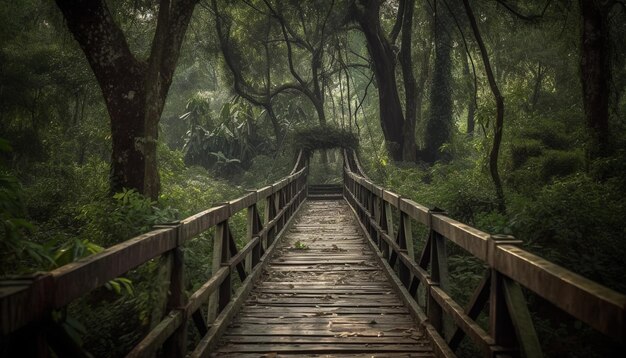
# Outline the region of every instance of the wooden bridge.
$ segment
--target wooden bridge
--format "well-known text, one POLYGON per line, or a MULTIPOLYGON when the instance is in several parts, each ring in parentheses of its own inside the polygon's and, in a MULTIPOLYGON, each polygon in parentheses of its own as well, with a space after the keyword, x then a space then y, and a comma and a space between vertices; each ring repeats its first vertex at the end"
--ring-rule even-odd
POLYGON ((541 351, 523 291, 531 292, 622 345, 626 337, 626 297, 519 248, 519 242, 510 236, 490 235, 375 185, 365 175, 354 152, 344 152, 344 184, 338 188, 307 186, 308 161, 301 152, 292 173, 280 181, 170 225, 161 226, 100 253, 49 272, 0 283, 0 355, 4 357, 33 356, 86 357, 85 353, 50 316, 53 311, 62 309, 80 297, 150 260, 164 256, 169 280, 167 307, 161 320, 127 356, 203 357, 212 356, 252 357, 301 356, 453 357, 463 339, 471 340, 484 357, 518 356, 540 357, 541 351), (484 277, 464 308, 449 294, 447 251, 463 250, 484 264, 484 277), (185 267, 182 246, 209 230, 214 230, 212 274, 199 289, 187 297, 183 286, 185 267), (229 221, 242 210, 247 214, 246 246, 238 249, 229 221), (425 234, 421 239, 412 235, 420 226, 425 234), (414 244, 419 245, 419 254, 415 256, 414 244), (478 319, 482 312, 488 319, 478 319))

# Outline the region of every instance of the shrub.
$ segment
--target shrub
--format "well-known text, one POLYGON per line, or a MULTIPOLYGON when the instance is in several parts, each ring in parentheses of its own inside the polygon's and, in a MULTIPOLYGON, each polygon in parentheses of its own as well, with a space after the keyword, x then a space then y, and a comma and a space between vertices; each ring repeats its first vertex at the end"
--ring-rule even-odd
POLYGON ((529 158, 534 157, 540 156, 543 152, 543 148, 541 142, 531 139, 523 140, 512 143, 510 151, 511 153, 512 168, 515 170, 520 168, 529 158))
POLYGON ((562 151, 551 150, 546 152, 545 155, 540 158, 541 166, 541 176, 545 182, 547 182, 554 177, 564 177, 574 173, 581 169, 584 162, 582 152, 562 151))

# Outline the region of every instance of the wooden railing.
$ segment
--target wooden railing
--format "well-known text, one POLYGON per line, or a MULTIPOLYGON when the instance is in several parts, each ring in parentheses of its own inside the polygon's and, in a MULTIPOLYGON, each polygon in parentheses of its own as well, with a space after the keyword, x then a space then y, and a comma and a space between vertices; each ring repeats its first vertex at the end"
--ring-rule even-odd
POLYGON ((187 353, 187 321, 192 320, 201 338, 191 357, 206 357, 231 318, 242 304, 276 244, 276 240, 286 228, 306 197, 307 168, 304 156, 300 153, 291 174, 272 185, 253 191, 237 199, 214 207, 173 224, 159 227, 152 231, 109 248, 102 252, 51 271, 23 279, 0 282, 0 356, 26 357, 30 356, 47 357, 51 349, 60 357, 86 356, 86 352, 76 345, 51 318, 51 311, 61 309, 80 297, 150 260, 164 256, 169 264, 169 282, 166 313, 162 319, 127 356, 132 357, 153 356, 159 349, 165 357, 184 357, 187 353), (183 285, 185 264, 181 245, 211 228, 215 228, 213 248, 212 276, 186 300, 183 285), (229 223, 230 217, 243 210, 247 210, 247 244, 238 252, 229 223), (234 295, 231 277, 236 272, 242 284, 234 295), (264 221, 262 221, 257 204, 264 202, 264 221), (200 307, 208 304, 208 315, 204 316, 200 307))
POLYGON ((626 296, 600 285, 520 248, 519 241, 510 236, 490 235, 448 217, 440 210, 430 209, 376 185, 366 177, 354 152, 344 151, 344 195, 357 215, 363 230, 380 257, 380 261, 388 270, 390 280, 396 283, 401 295, 415 317, 423 322, 439 356, 452 356, 464 337, 468 336, 487 358, 503 355, 537 357, 542 355, 539 343, 521 286, 540 296, 575 318, 587 324, 622 345, 626 339, 626 296), (453 243, 482 262, 486 268, 484 277, 474 292, 466 308, 462 308, 449 294, 448 268, 446 242, 453 243), (414 257, 412 223, 425 225, 429 232, 423 243, 423 249, 418 258, 414 257), (477 323, 477 318, 488 303, 488 332, 477 323), (453 327, 445 322, 444 315, 452 318, 453 327), (415 299, 425 303, 425 313, 415 299))

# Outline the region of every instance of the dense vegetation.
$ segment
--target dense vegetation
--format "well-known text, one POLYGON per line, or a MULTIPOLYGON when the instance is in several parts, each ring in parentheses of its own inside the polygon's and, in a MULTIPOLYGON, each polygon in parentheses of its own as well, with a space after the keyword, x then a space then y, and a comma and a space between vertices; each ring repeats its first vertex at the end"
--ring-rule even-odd
MULTIPOLYGON (((311 181, 338 182, 341 158, 333 147, 357 148, 372 179, 420 203, 445 208, 450 216, 489 232, 516 235, 527 249, 625 294, 626 172, 626 11, 623 1, 569 0, 526 1, 410 0, 383 1, 341 0, 319 2, 274 0, 229 2, 213 0, 66 1, 46 2, 30 0, 4 3, 0 14, 0 275, 4 277, 57 267, 149 230, 154 224, 174 221, 286 175, 299 148, 315 153, 311 181)), ((160 266, 153 261, 72 306, 58 317, 67 331, 96 355, 123 355, 154 321, 163 287, 159 279, 147 280, 160 266), (115 316, 136 317, 115 328, 115 316)), ((535 302, 547 356, 592 356, 587 332, 535 302)), ((205 236, 187 247, 191 288, 210 275, 210 240, 205 236)), ((478 281, 477 264, 460 253, 452 261, 453 291, 461 297, 478 281)))

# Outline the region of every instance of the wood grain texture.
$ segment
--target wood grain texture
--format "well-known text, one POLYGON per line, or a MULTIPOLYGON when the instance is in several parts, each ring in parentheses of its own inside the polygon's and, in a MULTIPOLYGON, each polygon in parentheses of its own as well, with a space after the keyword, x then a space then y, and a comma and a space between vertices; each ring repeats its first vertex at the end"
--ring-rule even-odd
POLYGON ((420 330, 404 305, 393 289, 374 258, 374 254, 361 235, 350 209, 344 201, 315 201, 307 203, 291 229, 282 239, 273 258, 266 267, 265 271, 246 301, 244 306, 221 338, 221 345, 213 352, 213 356, 268 355, 344 355, 385 357, 394 355, 426 357, 432 356, 432 349, 426 335, 420 330))

